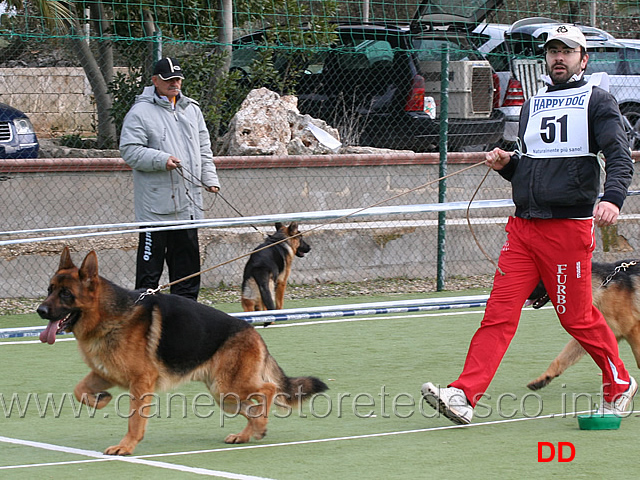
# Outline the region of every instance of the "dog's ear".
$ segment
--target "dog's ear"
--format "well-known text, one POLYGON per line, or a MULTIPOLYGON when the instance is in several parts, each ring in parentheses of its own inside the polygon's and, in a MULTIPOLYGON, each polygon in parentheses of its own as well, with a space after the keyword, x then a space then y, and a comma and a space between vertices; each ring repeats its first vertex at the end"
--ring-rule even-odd
POLYGON ((98 262, 96 253, 93 250, 88 253, 83 262, 79 270, 79 275, 82 280, 88 280, 90 281, 98 277, 98 262))
POLYGON ((298 227, 298 223, 297 222, 293 222, 289 225, 288 230, 289 237, 290 236, 292 236, 298 233, 299 233, 298 227))
POLYGON ((60 262, 59 265, 58 270, 62 270, 67 269, 74 268, 75 266, 71 258, 69 247, 65 246, 61 254, 60 262))
POLYGON ((280 222, 276 222, 275 225, 276 232, 281 230, 280 229, 283 227, 283 224, 280 222))

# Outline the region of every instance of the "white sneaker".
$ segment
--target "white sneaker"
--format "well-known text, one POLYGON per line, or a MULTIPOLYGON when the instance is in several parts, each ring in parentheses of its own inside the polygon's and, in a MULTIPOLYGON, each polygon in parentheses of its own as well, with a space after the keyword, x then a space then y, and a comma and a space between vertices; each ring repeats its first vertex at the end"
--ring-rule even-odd
POLYGON ((423 385, 421 390, 423 398, 436 410, 455 423, 460 424, 469 424, 473 416, 473 408, 469 403, 464 392, 460 389, 452 387, 442 388, 431 383, 432 382, 428 382, 423 385))
POLYGON ((603 402, 596 411, 596 415, 614 414, 621 416, 626 412, 633 403, 633 399, 638 389, 638 385, 636 381, 633 377, 630 377, 630 383, 629 387, 626 391, 619 395, 617 399, 612 402, 603 401, 603 402))

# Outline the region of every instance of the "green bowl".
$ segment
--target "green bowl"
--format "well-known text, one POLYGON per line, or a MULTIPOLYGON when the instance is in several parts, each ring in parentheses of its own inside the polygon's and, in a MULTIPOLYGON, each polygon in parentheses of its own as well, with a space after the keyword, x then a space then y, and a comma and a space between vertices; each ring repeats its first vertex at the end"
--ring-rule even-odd
POLYGON ((620 428, 621 420, 620 416, 613 414, 607 414, 601 415, 591 414, 589 415, 578 415, 579 428, 582 430, 614 430, 620 428))

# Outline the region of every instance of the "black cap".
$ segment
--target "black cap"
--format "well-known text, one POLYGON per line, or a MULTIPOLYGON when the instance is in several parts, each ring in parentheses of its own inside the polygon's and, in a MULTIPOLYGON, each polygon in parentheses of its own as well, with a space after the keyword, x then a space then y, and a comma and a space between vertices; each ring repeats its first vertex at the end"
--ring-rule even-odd
POLYGON ((178 62, 175 58, 171 58, 167 57, 162 59, 157 62, 155 66, 153 71, 153 75, 157 75, 163 80, 168 80, 174 78, 184 78, 183 72, 178 62))

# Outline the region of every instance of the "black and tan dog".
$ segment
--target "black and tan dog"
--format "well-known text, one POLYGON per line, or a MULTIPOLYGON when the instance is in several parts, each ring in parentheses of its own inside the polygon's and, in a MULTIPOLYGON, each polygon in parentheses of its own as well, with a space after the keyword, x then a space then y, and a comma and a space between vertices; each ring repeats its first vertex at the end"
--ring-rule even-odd
POLYGON ((242 285, 241 302, 244 311, 255 311, 281 309, 283 308, 287 280, 290 274, 294 256, 302 257, 312 249, 300 233, 296 222, 291 223, 288 227, 279 222, 275 224, 276 232, 268 236, 264 242, 257 247, 251 255, 244 269, 242 285))
MULTIPOLYGON (((592 263, 592 282, 593 304, 599 309, 618 340, 625 339, 630 345, 638 366, 640 369, 640 261, 624 260, 613 263, 592 263)), ((556 377, 560 375, 568 368, 580 360, 587 353, 578 342, 572 338, 543 374, 528 384, 527 387, 533 390, 537 390, 547 385, 556 377)), ((539 308, 549 301, 549 297, 541 282, 529 298, 535 308, 539 308)))
POLYGON ((58 270, 51 279, 47 297, 37 310, 38 314, 50 322, 39 339, 50 344, 54 343, 56 333, 66 331, 75 334, 81 354, 92 371, 75 387, 74 394, 78 400, 92 407, 104 408, 112 398, 107 389, 117 385, 130 391, 130 413, 127 433, 119 444, 105 449, 107 455, 129 455, 143 438, 154 391, 167 389, 190 380, 203 381, 216 400, 226 412, 238 413, 247 418, 249 424, 239 433, 226 436, 225 443, 245 443, 252 437, 260 439, 266 434, 269 411, 274 400, 280 405, 294 405, 314 394, 326 390, 327 386, 315 377, 287 377, 268 351, 263 339, 249 323, 181 296, 160 294, 150 295, 140 299, 140 292, 129 291, 99 276, 97 256, 93 251, 86 256, 80 268, 74 265, 67 247, 62 252, 58 270))

